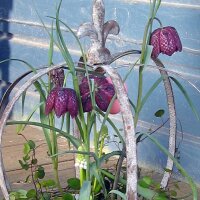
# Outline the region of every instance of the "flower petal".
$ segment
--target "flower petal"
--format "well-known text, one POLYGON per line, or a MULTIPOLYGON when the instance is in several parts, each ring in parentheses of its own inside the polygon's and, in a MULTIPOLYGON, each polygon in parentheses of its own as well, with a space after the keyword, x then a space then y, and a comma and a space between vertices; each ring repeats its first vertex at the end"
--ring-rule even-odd
POLYGON ((176 51, 182 51, 182 44, 179 36, 178 33, 174 27, 169 27, 171 26, 165 28, 168 28, 168 32, 169 30, 172 34, 174 38, 176 45, 176 51))
POLYGON ((83 95, 81 99, 82 101, 83 110, 84 112, 88 112, 92 111, 92 104, 90 96, 90 94, 86 94, 84 95, 83 95))
POLYGON ((115 90, 113 84, 111 83, 109 83, 105 84, 98 88, 104 91, 106 95, 110 97, 112 100, 112 98, 115 94, 115 90))
POLYGON ((155 30, 154 30, 151 35, 150 42, 150 44, 153 46, 152 55, 151 54, 152 58, 157 58, 160 53, 160 33, 161 29, 159 28, 155 30))
POLYGON ((82 82, 79 86, 80 90, 80 92, 81 96, 87 93, 90 93, 89 86, 87 81, 82 82))
POLYGON ((78 114, 78 102, 77 98, 76 93, 73 89, 68 89, 68 91, 66 91, 68 94, 68 99, 67 108, 72 118, 76 117, 78 114))
POLYGON ((170 56, 176 51, 176 43, 174 39, 173 35, 169 30, 168 32, 168 27, 167 29, 166 27, 162 29, 160 35, 160 48, 162 53, 170 56))
POLYGON ((68 95, 68 91, 67 93, 66 89, 62 88, 63 89, 58 90, 56 99, 55 100, 55 105, 54 107, 55 113, 58 118, 62 115, 66 113, 68 111, 67 109, 68 95))
POLYGON ((95 94, 95 99, 96 103, 101 110, 105 112, 106 112, 107 109, 112 98, 112 96, 108 95, 108 93, 104 90, 99 89, 95 94))
POLYGON ((57 96, 58 88, 54 88, 53 91, 52 89, 48 96, 46 101, 45 108, 45 115, 47 115, 53 110, 55 102, 55 100, 57 96))

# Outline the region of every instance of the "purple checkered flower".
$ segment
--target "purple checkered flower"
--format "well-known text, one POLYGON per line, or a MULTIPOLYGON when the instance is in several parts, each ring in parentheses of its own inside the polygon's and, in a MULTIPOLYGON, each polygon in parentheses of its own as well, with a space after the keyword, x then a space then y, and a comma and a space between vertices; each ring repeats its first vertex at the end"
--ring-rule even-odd
MULTIPOLYGON (((99 77, 91 75, 89 78, 94 80, 95 100, 95 101, 97 105, 101 110, 105 112, 107 109, 113 96, 114 96, 115 92, 113 84, 109 83, 106 77, 99 77)), ((92 109, 92 105, 89 88, 88 81, 87 77, 84 77, 79 87, 80 87, 80 90, 83 108, 84 112, 90 112, 92 109)))
POLYGON ((73 89, 69 88, 55 87, 56 88, 52 89, 47 98, 45 108, 45 114, 47 115, 53 110, 54 110, 56 115, 58 118, 62 115, 63 115, 67 112, 69 112, 70 116, 73 118, 77 116, 78 112, 78 102, 77 98, 76 93, 73 89))
POLYGON ((165 55, 171 56, 174 52, 181 51, 182 51, 182 45, 178 34, 175 28, 170 26, 166 26, 168 27, 159 28, 153 31, 151 35, 150 42, 150 43, 153 47, 152 55, 152 58, 157 58, 160 53, 167 54, 165 55))

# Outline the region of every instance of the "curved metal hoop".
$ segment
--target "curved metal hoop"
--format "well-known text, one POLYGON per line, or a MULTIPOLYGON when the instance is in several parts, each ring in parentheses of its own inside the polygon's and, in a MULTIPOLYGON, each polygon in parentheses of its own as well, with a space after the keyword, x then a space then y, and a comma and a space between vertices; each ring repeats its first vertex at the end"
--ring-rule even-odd
MULTIPOLYGON (((174 99, 172 87, 166 71, 160 69, 160 72, 162 76, 163 74, 165 78, 163 79, 164 85, 166 92, 170 117, 170 123, 169 144, 169 152, 174 156, 175 152, 176 138, 176 115, 174 99)), ((2 125, 0 128, 0 147, 1 145, 3 131, 3 129, 6 123, 8 117, 15 103, 21 95, 22 94, 24 90, 28 89, 32 83, 45 74, 46 74, 50 71, 64 66, 62 64, 51 67, 42 67, 45 69, 39 69, 37 70, 41 70, 22 86, 19 91, 18 91, 10 102, 6 107, 4 111, 2 111, 3 113, 0 123, 2 125)), ((3 166, 2 153, 0 148, 0 178, 1 188, 5 197, 5 198, 9 198, 6 186, 5 175, 5 173, 3 169, 3 166)), ((131 50, 119 54, 112 58, 113 59, 108 62, 110 64, 114 62, 118 59, 127 55, 134 54, 138 54, 141 52, 137 50, 131 50)), ((161 187, 164 188, 167 186, 171 173, 169 172, 164 172, 164 175, 161 182, 161 187)), ((7 90, 6 97, 8 97, 11 91, 18 82, 23 78, 32 72, 31 70, 23 75, 14 82, 14 85, 7 90)), ((173 161, 169 158, 168 157, 166 168, 170 171, 172 170, 173 166, 173 161)), ((153 61, 156 63, 159 67, 165 68, 164 67, 164 66, 158 59, 153 61)), ((4 103, 4 99, 3 99, 0 105, 0 108, 4 103)), ((99 63, 95 66, 101 65, 101 66, 105 63, 99 63)), ((79 69, 77 70, 84 71, 84 69, 83 69, 79 69)), ((68 67, 63 67, 66 68, 68 67)))

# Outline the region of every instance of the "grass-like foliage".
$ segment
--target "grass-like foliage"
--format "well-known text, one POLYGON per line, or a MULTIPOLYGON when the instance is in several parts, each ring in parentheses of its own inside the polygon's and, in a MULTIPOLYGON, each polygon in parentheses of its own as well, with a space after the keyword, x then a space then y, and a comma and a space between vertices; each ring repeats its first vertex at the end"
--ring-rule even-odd
MULTIPOLYGON (((192 179, 174 157, 176 133, 176 117, 174 96, 170 79, 176 84, 184 96, 198 120, 199 115, 187 92, 181 84, 175 77, 169 76, 162 63, 157 59, 158 53, 172 54, 182 48, 174 28, 166 28, 165 31, 169 31, 170 38, 158 38, 158 34, 152 31, 152 24, 155 19, 162 23, 156 17, 162 0, 152 0, 150 4, 150 11, 148 20, 145 28, 142 46, 141 50, 131 50, 118 55, 105 62, 106 66, 101 63, 92 66, 87 63, 89 55, 83 49, 81 42, 75 32, 60 17, 61 0, 56 10, 55 16, 47 16, 52 22, 51 29, 47 28, 38 12, 38 16, 49 37, 49 43, 48 64, 43 67, 37 68, 23 60, 15 59, 0 61, 0 64, 11 60, 26 65, 30 70, 13 82, 4 95, 1 101, 0 107, 2 115, 1 122, 5 125, 8 115, 18 98, 22 96, 22 115, 24 115, 26 107, 26 90, 33 85, 40 97, 34 108, 23 121, 8 121, 6 125, 17 125, 17 133, 24 138, 23 156, 19 163, 23 169, 31 172, 26 181, 33 182, 33 188, 26 190, 10 191, 9 199, 29 199, 33 200, 43 199, 86 200, 115 199, 119 197, 124 200, 135 199, 153 199, 157 200, 180 199, 176 195, 176 191, 166 187, 174 164, 180 172, 188 181, 191 187, 193 199, 197 200, 197 192, 196 187, 192 179), (141 111, 149 98, 161 83, 164 82, 164 88, 167 92, 167 100, 169 105, 169 120, 163 123, 160 128, 168 121, 170 122, 169 151, 152 136, 158 129, 147 133, 139 132, 135 133, 141 111), (150 139, 168 158, 167 165, 162 182, 158 183, 150 177, 146 176, 137 178, 130 183, 131 176, 127 158, 132 158, 136 161, 133 173, 137 173, 137 156, 135 152, 130 152, 131 142, 136 146, 139 142, 150 139), (48 155, 51 160, 54 179, 49 179, 46 175, 44 166, 40 165, 37 159, 37 143, 27 139, 21 132, 26 129, 27 124, 42 128, 47 146, 48 155), (112 70, 107 65, 122 57, 131 54, 140 54, 140 58, 129 69, 123 81, 112 74, 112 70), (75 168, 79 172, 79 176, 69 179, 62 183, 59 176, 59 156, 65 154, 75 154, 75 168), (130 74, 134 73, 133 68, 139 64, 139 75, 137 97, 136 102, 128 97, 124 87, 119 91, 115 83, 119 80, 122 84, 130 74), (160 77, 151 85, 145 95, 143 89, 144 82, 143 73, 152 58, 160 72, 160 77), (70 51, 61 27, 66 29, 74 38, 78 44, 81 56, 77 67, 70 51), (32 78, 22 85, 22 91, 18 91, 11 102, 5 108, 5 104, 11 92, 25 76, 32 74, 32 78), (118 107, 114 114, 121 112, 125 129, 121 130, 110 116, 114 106, 118 107), (58 48, 63 60, 61 64, 54 64, 54 47, 58 48), (59 151, 58 140, 61 136, 67 143, 65 151, 59 151), (118 159, 113 170, 109 170, 105 165, 112 158, 118 159), (116 144, 118 149, 108 152, 104 149, 112 143, 116 144), (173 41, 170 48, 162 45, 166 39, 173 41), (98 71, 98 67, 105 68, 110 76, 98 71), (120 92, 125 92, 125 100, 117 99, 120 92), (132 112, 130 119, 126 119, 126 114, 132 112), (38 121, 33 121, 33 115, 38 116, 38 121), (127 139, 130 133, 133 140, 129 142, 127 139), (129 101, 128 109, 123 109, 129 101), (114 134, 114 141, 109 137, 114 134)), ((155 117, 162 117, 165 111, 161 109, 155 113, 155 117)), ((3 181, 1 188, 5 189, 3 181)), ((5 191, 3 196, 8 197, 5 191)), ((159 29, 160 33, 165 30, 159 29)))

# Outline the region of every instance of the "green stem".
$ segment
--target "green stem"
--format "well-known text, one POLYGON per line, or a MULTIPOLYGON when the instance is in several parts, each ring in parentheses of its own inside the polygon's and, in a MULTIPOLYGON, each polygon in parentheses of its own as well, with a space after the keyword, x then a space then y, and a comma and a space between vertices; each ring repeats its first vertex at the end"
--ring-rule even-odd
POLYGON ((60 183, 58 171, 58 163, 57 156, 54 161, 54 158, 52 158, 54 169, 54 175, 56 183, 56 185, 58 189, 61 194, 63 193, 63 190, 60 183))
MULTIPOLYGON (((143 64, 145 63, 147 50, 147 45, 149 44, 150 36, 150 35, 152 31, 152 26, 153 20, 159 7, 160 3, 160 1, 158 1, 157 5, 156 2, 157 0, 154 0, 152 5, 151 6, 151 10, 147 24, 145 28, 143 39, 142 50, 140 60, 140 64, 144 65, 143 64)), ((138 95, 137 100, 136 111, 134 119, 134 124, 135 128, 136 128, 139 116, 141 105, 143 89, 143 72, 144 66, 140 66, 139 71, 138 89, 138 95)))
POLYGON ((138 93, 137 102, 135 115, 134 120, 134 124, 135 128, 136 128, 139 116, 141 104, 142 99, 143 83, 143 72, 142 74, 143 70, 143 67, 140 67, 139 72, 138 88, 138 93))
MULTIPOLYGON (((87 116, 87 122, 86 131, 84 131, 84 147, 86 151, 86 152, 90 152, 90 134, 89 125, 91 121, 91 113, 88 113, 87 116)), ((90 180, 90 156, 88 155, 85 156, 87 164, 86 175, 86 180, 90 180)))
MULTIPOLYGON (((86 157, 87 166, 86 173, 86 180, 88 180, 89 182, 90 178, 90 156, 88 155, 84 156, 86 157)), ((87 146, 87 147, 86 151, 89 152, 90 150, 90 140, 89 142, 90 138, 89 140, 88 138, 86 146, 87 146)))
POLYGON ((96 121, 96 116, 93 118, 95 118, 94 121, 94 127, 93 125, 94 131, 94 142, 95 154, 98 155, 98 135, 96 121))
MULTIPOLYGON (((63 191, 60 183, 58 171, 58 156, 54 156, 56 157, 52 157, 53 170, 56 183, 56 185, 59 191, 62 193, 63 191)), ((58 151, 58 147, 57 140, 56 132, 52 130, 50 132, 51 136, 52 150, 51 149, 52 155, 57 155, 58 151)), ((55 126, 54 119, 54 117, 52 113, 50 113, 49 118, 49 125, 51 126, 55 126)))
MULTIPOLYGON (((103 150, 105 138, 104 134, 102 138, 101 139, 100 146, 98 149, 99 144, 98 146, 98 141, 100 140, 96 139, 97 141, 96 140, 97 145, 97 149, 96 152, 97 150, 96 156, 97 154, 99 159, 102 155, 103 154, 103 150)), ((93 186, 93 190, 94 192, 97 185, 97 180, 95 177, 93 186)), ((96 135, 99 139, 99 136, 98 136, 96 131, 96 135)))
POLYGON ((80 185, 82 188, 83 183, 86 179, 86 170, 82 168, 80 170, 80 185))
MULTIPOLYGON (((88 132, 87 131, 85 120, 84 115, 82 104, 80 92, 79 87, 78 79, 76 75, 77 74, 72 73, 73 82, 74 88, 76 92, 79 103, 79 116, 82 128, 84 133, 88 132)), ((84 138, 83 139, 84 141, 84 138)))

